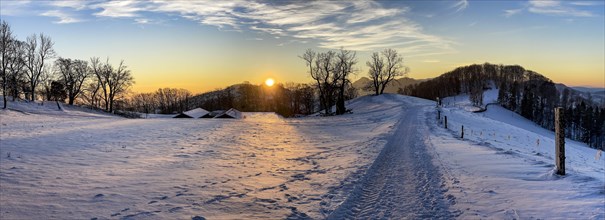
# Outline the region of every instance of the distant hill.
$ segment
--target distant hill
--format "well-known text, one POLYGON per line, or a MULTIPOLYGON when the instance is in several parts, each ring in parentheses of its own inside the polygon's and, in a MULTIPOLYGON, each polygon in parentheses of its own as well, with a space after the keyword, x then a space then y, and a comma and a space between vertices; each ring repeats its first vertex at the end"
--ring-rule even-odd
POLYGON ((583 88, 576 89, 560 84, 556 84, 548 78, 538 73, 524 68, 518 65, 498 65, 487 63, 459 67, 432 79, 412 85, 405 90, 405 94, 434 100, 438 97, 447 97, 467 94, 472 104, 476 106, 484 106, 483 99, 486 89, 498 89, 497 102, 503 107, 517 113, 541 126, 550 130, 554 130, 554 109, 559 106, 564 108, 564 116, 567 121, 566 136, 572 139, 581 141, 595 148, 605 148, 605 108, 601 91, 583 88))
POLYGON ((605 105, 605 88, 600 88, 580 87, 571 87, 571 88, 581 92, 584 94, 584 97, 602 105, 605 105))
POLYGON ((564 84, 560 83, 559 82, 556 86, 559 93, 563 94, 564 90, 566 89, 570 90, 571 96, 572 97, 579 97, 582 99, 589 101, 598 105, 603 106, 605 105, 605 88, 600 88, 578 87, 569 87, 564 84))
MULTIPOLYGON (((426 81, 427 79, 415 79, 407 77, 403 77, 403 78, 396 79, 390 82, 387 86, 385 90, 385 93, 398 93, 399 90, 411 85, 426 81)), ((357 89, 358 89, 359 95, 364 95, 373 94, 374 92, 371 87, 368 90, 368 84, 369 86, 372 82, 370 78, 365 77, 361 77, 361 78, 354 82, 353 83, 353 87, 357 89)))
POLYGON ((574 87, 569 87, 578 91, 592 93, 599 93, 604 94, 605 92, 605 88, 600 88, 588 87, 584 87, 576 86, 574 87))

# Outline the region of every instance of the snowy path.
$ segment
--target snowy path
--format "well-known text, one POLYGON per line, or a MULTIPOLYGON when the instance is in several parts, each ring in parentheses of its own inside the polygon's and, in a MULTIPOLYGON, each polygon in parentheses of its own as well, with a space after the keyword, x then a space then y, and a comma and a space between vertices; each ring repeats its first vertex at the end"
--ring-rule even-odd
POLYGON ((424 122, 420 120, 421 107, 415 107, 404 109, 404 113, 393 136, 388 141, 383 150, 368 171, 362 183, 355 189, 347 200, 331 215, 329 219, 343 219, 347 218, 358 219, 380 219, 385 218, 389 219, 418 218, 449 219, 454 217, 448 210, 449 202, 444 199, 444 190, 441 175, 438 168, 432 164, 432 159, 425 145, 427 130, 424 122))

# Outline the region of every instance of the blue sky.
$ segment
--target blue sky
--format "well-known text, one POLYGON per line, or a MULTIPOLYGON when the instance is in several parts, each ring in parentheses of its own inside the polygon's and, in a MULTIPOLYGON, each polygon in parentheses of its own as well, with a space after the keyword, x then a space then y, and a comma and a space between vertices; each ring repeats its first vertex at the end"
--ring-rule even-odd
POLYGON ((605 72, 604 1, 172 1, 168 0, 140 1, 108 1, 104 0, 78 1, 1 1, 1 17, 8 22, 19 39, 23 39, 30 34, 43 32, 53 38, 58 56, 88 60, 91 56, 108 57, 115 63, 122 59, 128 64, 136 79, 135 91, 151 91, 161 87, 178 87, 200 92, 246 81, 261 83, 266 77, 273 77, 279 82, 309 82, 303 63, 297 56, 307 48, 319 50, 343 48, 358 51, 358 78, 367 73, 365 63, 372 52, 393 48, 402 53, 413 78, 435 77, 458 66, 479 63, 518 64, 543 74, 555 81, 572 85, 605 86, 605 72))

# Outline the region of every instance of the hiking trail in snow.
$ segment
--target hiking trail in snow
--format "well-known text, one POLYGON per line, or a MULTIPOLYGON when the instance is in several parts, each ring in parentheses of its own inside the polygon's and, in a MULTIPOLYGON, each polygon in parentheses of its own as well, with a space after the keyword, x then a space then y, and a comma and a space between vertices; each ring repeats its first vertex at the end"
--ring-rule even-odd
POLYGON ((333 212, 329 219, 356 219, 385 218, 389 219, 418 218, 449 219, 456 216, 448 210, 450 202, 454 199, 445 199, 444 195, 445 189, 439 170, 433 163, 424 141, 427 131, 425 123, 420 120, 421 106, 415 106, 408 108, 403 108, 403 116, 397 125, 398 126, 393 135, 388 140, 382 151, 367 172, 362 181, 343 204, 333 212))

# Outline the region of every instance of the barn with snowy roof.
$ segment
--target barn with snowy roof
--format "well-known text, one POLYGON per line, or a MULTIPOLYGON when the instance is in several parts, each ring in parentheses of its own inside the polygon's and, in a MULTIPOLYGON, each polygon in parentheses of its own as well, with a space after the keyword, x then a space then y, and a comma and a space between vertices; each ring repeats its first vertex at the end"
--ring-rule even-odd
POLYGON ((242 117, 242 113, 239 111, 233 108, 232 108, 214 117, 217 118, 224 118, 241 119, 242 117))
POLYGON ((208 111, 201 108, 196 108, 191 110, 183 112, 173 117, 176 118, 201 118, 207 115, 208 115, 209 112, 208 111))

